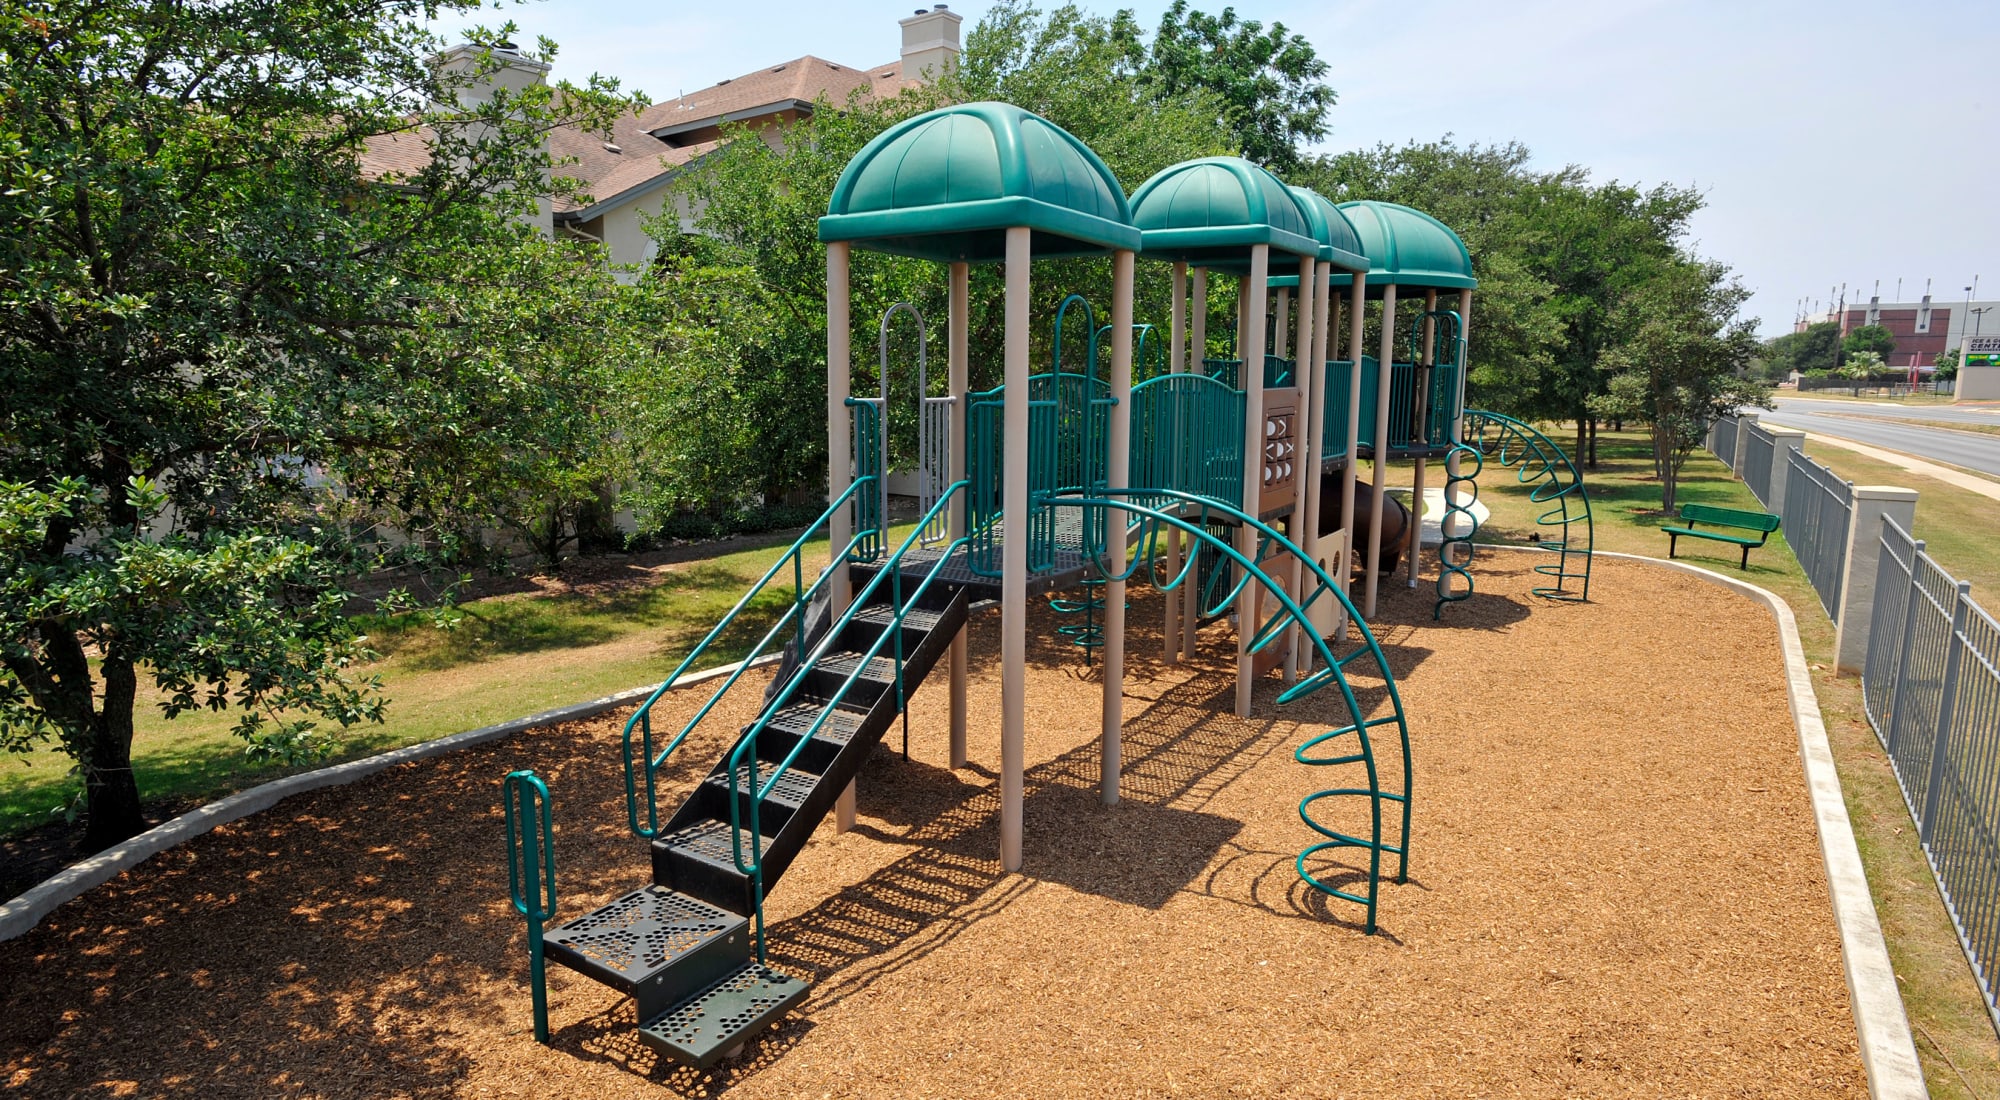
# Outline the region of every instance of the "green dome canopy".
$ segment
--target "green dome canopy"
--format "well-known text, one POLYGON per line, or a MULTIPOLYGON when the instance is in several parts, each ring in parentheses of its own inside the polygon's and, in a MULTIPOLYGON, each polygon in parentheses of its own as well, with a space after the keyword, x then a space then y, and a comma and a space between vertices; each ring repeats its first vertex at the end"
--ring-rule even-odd
POLYGON ((1354 226, 1335 204, 1312 190, 1294 186, 1289 189, 1306 214, 1314 235, 1321 243, 1320 260, 1351 270, 1367 270, 1371 264, 1354 226))
MULTIPOLYGON (((1372 261, 1367 277, 1370 296, 1378 296, 1381 286, 1470 289, 1476 287, 1469 252, 1458 235, 1438 219, 1411 207, 1372 200, 1342 202, 1338 207, 1359 235, 1363 251, 1372 261)), ((1351 279, 1336 275, 1334 283, 1345 286, 1351 279)))
POLYGON ((1298 256, 1318 257, 1321 242, 1316 238, 1308 215, 1287 187, 1267 170, 1239 157, 1212 157, 1183 162, 1164 169, 1141 186, 1132 199, 1133 222, 1143 234, 1143 253, 1150 258, 1187 262, 1206 267, 1246 271, 1251 247, 1260 244, 1298 256))
POLYGON ((1008 103, 982 102, 945 107, 907 120, 875 137, 848 163, 833 191, 827 215, 818 221, 818 236, 822 242, 848 241, 873 250, 946 262, 992 262, 1004 259, 1005 229, 1019 227, 1033 229, 1032 247, 1037 256, 1093 255, 1120 249, 1136 251, 1140 245, 1121 186, 1102 160, 1074 136, 1037 115, 1008 103))

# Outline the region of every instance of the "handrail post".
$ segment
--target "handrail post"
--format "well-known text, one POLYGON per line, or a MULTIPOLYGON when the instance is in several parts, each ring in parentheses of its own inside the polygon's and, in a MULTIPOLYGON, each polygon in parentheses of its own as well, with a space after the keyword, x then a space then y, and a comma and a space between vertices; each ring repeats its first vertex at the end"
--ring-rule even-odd
POLYGON ((545 923, 553 918, 556 908, 550 798, 546 783, 531 770, 516 770, 503 778, 503 807, 509 846, 508 864, 511 905, 527 920, 534 1033, 537 1043, 549 1044, 543 933, 545 923))
MULTIPOLYGON (((1905 696, 1906 677, 1916 609, 1920 590, 1916 580, 1917 561, 1924 552, 1926 543, 1920 540, 1911 540, 1911 555, 1904 579, 1906 584, 1904 620, 1897 649, 1897 671, 1890 687, 1890 694, 1885 714, 1886 731, 1882 733, 1885 751, 1893 764, 1899 740, 1898 719, 1905 696)), ((1892 521, 1885 519, 1885 526, 1892 521)))
POLYGON ((1962 654, 1965 646, 1960 643, 1967 624, 1970 582, 1958 581, 1954 590, 1949 632, 1946 637, 1946 661, 1940 688, 1938 714, 1922 815, 1919 825, 1919 841, 1928 850, 1931 843, 1942 788, 1944 768, 1950 733, 1955 715, 1954 704, 1962 654))

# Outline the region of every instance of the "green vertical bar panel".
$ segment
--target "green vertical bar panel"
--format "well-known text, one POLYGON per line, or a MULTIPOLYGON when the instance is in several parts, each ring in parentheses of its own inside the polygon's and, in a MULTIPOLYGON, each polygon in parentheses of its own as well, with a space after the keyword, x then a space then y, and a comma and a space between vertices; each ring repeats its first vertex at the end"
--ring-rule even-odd
POLYGON ((508 842, 508 862, 510 897, 515 910, 526 918, 529 938, 531 995, 536 1042, 549 1043, 543 936, 544 925, 554 917, 557 908, 551 821, 551 799, 545 782, 530 769, 510 772, 503 781, 503 804, 508 842))

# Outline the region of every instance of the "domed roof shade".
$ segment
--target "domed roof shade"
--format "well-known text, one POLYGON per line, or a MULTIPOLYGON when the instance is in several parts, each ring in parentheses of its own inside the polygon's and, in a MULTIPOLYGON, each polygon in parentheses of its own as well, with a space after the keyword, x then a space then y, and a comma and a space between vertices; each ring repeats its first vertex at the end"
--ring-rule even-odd
MULTIPOLYGON (((1370 296, 1377 296, 1379 287, 1387 285, 1468 289, 1476 287, 1469 252, 1458 235, 1438 219, 1411 207, 1371 200, 1340 203, 1338 207, 1357 232, 1365 253, 1372 262, 1367 277, 1370 296)), ((1333 281, 1343 286, 1352 280, 1336 274, 1333 281)))
POLYGON ((1335 204, 1310 189, 1290 186, 1290 190, 1306 214, 1314 234, 1321 244, 1319 259, 1349 270, 1367 270, 1371 265, 1355 228, 1335 204))
POLYGON ((1143 254, 1150 258, 1188 262, 1199 266, 1239 271, 1247 270, 1251 247, 1260 244, 1298 256, 1318 256, 1320 246, 1305 211, 1284 184, 1265 169, 1238 157, 1212 157, 1183 162, 1162 170, 1139 188, 1132 198, 1132 219, 1143 235, 1143 254))
POLYGON ((1005 230, 1018 226, 1033 229, 1032 248, 1037 256, 1093 255, 1119 249, 1137 251, 1141 242, 1119 183, 1100 158, 1075 137, 1045 119, 1010 103, 982 102, 941 108, 902 122, 874 138, 847 165, 833 191, 827 214, 817 225, 821 242, 849 241, 862 248, 946 262, 994 262, 1005 258, 1005 230))

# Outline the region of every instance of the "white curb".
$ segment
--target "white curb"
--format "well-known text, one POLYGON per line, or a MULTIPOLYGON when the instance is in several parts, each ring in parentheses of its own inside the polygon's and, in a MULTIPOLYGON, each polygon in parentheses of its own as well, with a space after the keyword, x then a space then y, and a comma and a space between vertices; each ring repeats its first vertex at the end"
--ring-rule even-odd
MULTIPOLYGON (((588 718, 641 701, 660 687, 654 684, 401 748, 369 757, 274 780, 204 805, 71 866, 0 906, 0 942, 26 933, 54 909, 160 852, 242 817, 266 809, 293 794, 353 782, 397 765, 501 739, 535 727, 588 718)), ((676 689, 730 674, 743 664, 737 662, 679 678, 676 689)), ((755 668, 779 660, 779 654, 769 654, 748 663, 755 668)))
MULTIPOLYGON (((1907 1016, 1860 858, 1792 608, 1781 598, 1763 587, 1681 561, 1599 550, 1596 556, 1648 563, 1688 573, 1761 602, 1773 613, 1781 635, 1790 705, 1799 740, 1804 771, 1816 819, 1862 1058, 1871 1096, 1877 1100, 1918 1100, 1929 1097, 1907 1016)), ((1481 544, 1477 548, 1550 553, 1540 548, 1481 544)))

